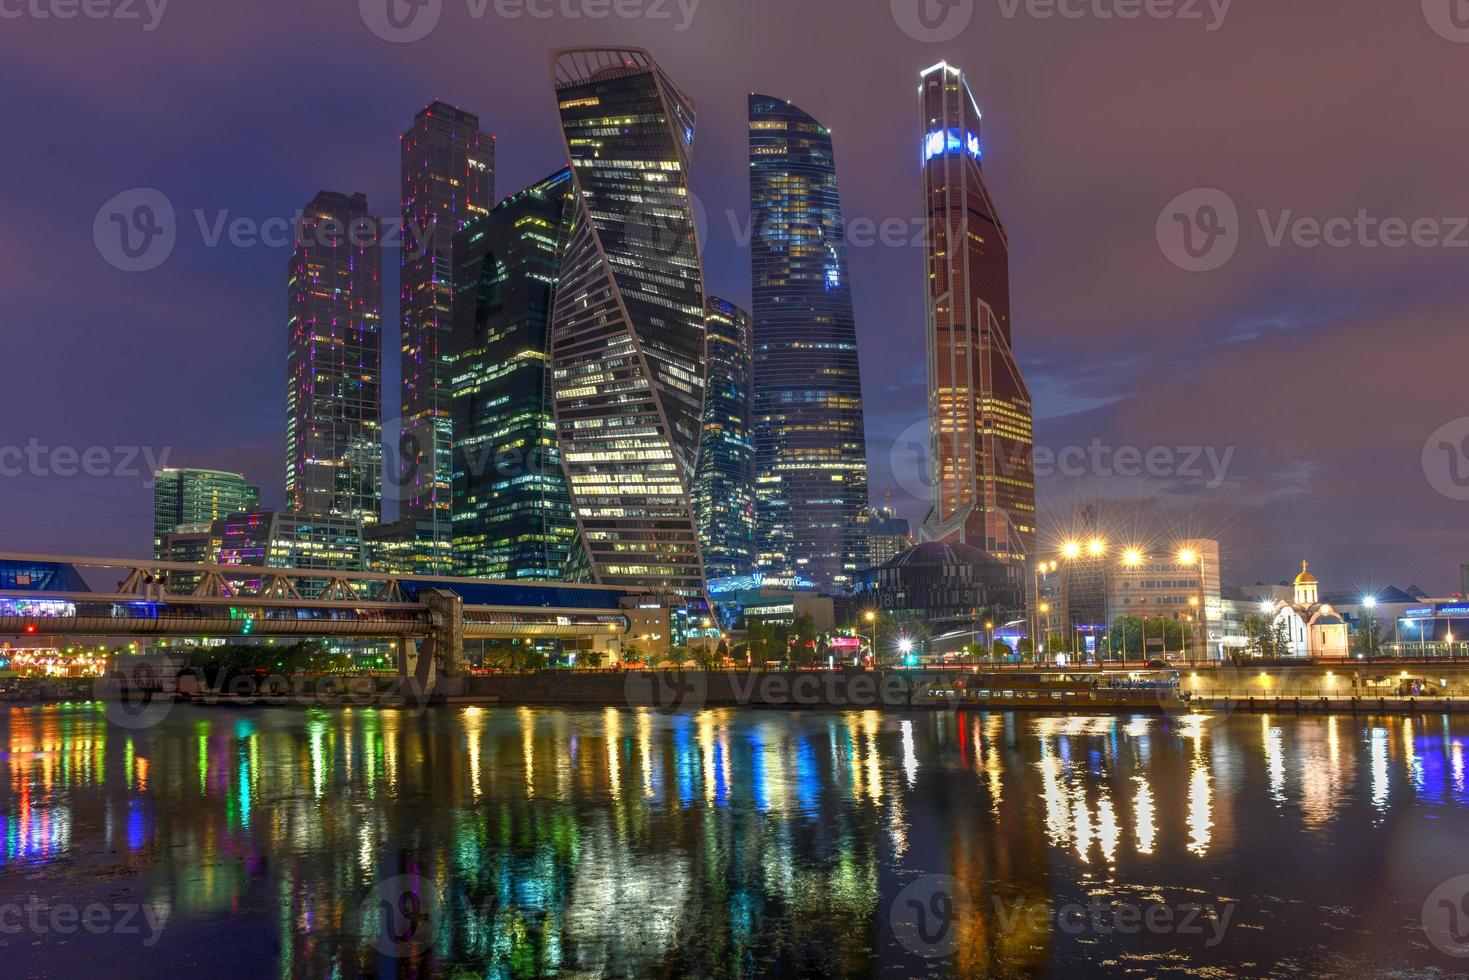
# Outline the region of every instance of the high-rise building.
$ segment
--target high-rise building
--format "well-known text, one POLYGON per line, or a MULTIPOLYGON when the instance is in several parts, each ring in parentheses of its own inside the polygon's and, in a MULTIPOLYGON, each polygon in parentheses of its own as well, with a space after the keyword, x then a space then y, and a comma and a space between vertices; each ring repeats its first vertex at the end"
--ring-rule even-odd
POLYGON ((570 170, 564 170, 503 201, 486 216, 468 225, 456 238, 453 313, 452 376, 455 442, 453 539, 455 573, 471 577, 559 579, 567 575, 577 533, 559 453, 552 410, 549 353, 550 318, 571 209, 573 186, 570 170))
POLYGON ((753 570, 755 550, 754 448, 751 439, 752 402, 750 325, 748 312, 730 302, 713 296, 708 298, 706 322, 708 374, 701 445, 693 493, 707 576, 717 578, 747 575, 753 570))
POLYGON ((896 515, 889 502, 883 507, 870 509, 865 516, 869 542, 869 561, 874 567, 885 563, 913 545, 909 520, 896 515))
POLYGON ((400 267, 400 300, 402 335, 402 426, 398 481, 400 517, 433 522, 436 537, 447 541, 451 538, 452 500, 452 395, 448 365, 452 328, 451 313, 454 236, 469 222, 487 213, 494 202, 494 137, 480 130, 479 117, 436 100, 418 113, 412 126, 401 137, 401 204, 404 229, 400 267))
POLYGON ((374 523, 380 519, 382 489, 381 376, 381 248, 377 219, 369 214, 366 196, 323 191, 304 210, 289 267, 287 437, 286 493, 289 509, 296 513, 336 517, 374 523))
POLYGON ((1007 236, 982 177, 981 113, 960 70, 942 62, 921 74, 920 103, 924 129, 920 150, 927 225, 927 347, 933 503, 922 529, 924 539, 965 542, 1003 561, 1023 563, 1034 553, 1035 533, 1032 403, 1012 350, 1007 236))
POLYGON ((849 590, 858 571, 867 566, 867 537, 860 518, 868 504, 868 481, 862 394, 844 226, 830 130, 788 101, 757 94, 749 98, 749 146, 752 231, 754 425, 759 503, 758 566, 769 575, 809 579, 822 589, 849 590))
POLYGON ((688 594, 703 593, 703 567, 691 491, 701 432, 705 384, 705 304, 701 262, 688 181, 696 108, 644 50, 588 48, 553 53, 553 82, 576 190, 570 230, 555 301, 551 342, 557 433, 572 500, 591 574, 598 583, 688 594))
POLYGON ((231 514, 222 521, 220 564, 235 566, 257 566, 339 571, 363 571, 365 564, 361 521, 351 518, 288 513, 265 510, 231 514))
POLYGON ((164 538, 174 533, 180 525, 207 524, 237 511, 252 510, 259 506, 260 488, 247 483, 242 474, 205 469, 167 468, 154 473, 154 558, 169 560, 164 538))

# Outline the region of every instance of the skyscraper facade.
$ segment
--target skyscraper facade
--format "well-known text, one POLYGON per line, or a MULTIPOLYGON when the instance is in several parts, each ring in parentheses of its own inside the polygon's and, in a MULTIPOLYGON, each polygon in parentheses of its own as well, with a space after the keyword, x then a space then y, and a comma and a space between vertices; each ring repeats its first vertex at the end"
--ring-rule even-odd
POLYGON ((713 296, 708 298, 706 322, 708 374, 702 437, 693 495, 707 575, 712 579, 746 575, 753 571, 755 548, 754 448, 751 439, 752 400, 749 313, 727 301, 713 296))
POLYGON ((923 539, 967 543, 1004 562, 1022 563, 1034 552, 1035 526, 1032 402, 1012 349, 1007 236, 982 177, 981 112, 960 70, 942 62, 922 73, 920 103, 924 128, 921 149, 927 228, 928 303, 927 344, 933 504, 921 530, 923 539))
POLYGON ((357 519, 369 525, 380 519, 382 490, 381 399, 381 246, 378 220, 369 214, 366 196, 323 191, 304 209, 289 267, 287 437, 286 491, 289 509, 296 513, 357 519))
POLYGON ((566 576, 577 533, 560 458, 551 403, 549 340, 551 312, 570 215, 573 186, 570 170, 564 170, 503 201, 486 216, 471 223, 455 238, 452 373, 455 445, 454 464, 454 565, 457 575, 503 579, 560 579, 566 576))
POLYGON ((862 393, 845 235, 830 130, 788 101, 757 94, 749 98, 749 143, 752 232, 754 425, 759 503, 758 565, 768 574, 809 579, 819 587, 846 590, 867 562, 867 536, 859 520, 869 501, 862 393))
POLYGON ((165 538, 175 533, 180 525, 193 525, 209 524, 232 513, 257 509, 261 493, 258 487, 248 484, 242 474, 214 470, 183 468, 165 468, 154 473, 154 558, 171 560, 165 538))
POLYGON ((572 500, 592 576, 600 583, 696 595, 704 590, 703 567, 691 492, 702 427, 705 377, 705 305, 701 262, 688 183, 696 108, 645 51, 633 49, 573 49, 552 53, 553 83, 577 194, 554 307, 551 342, 557 433, 572 500))
POLYGON ((403 236, 400 265, 400 299, 402 334, 402 429, 397 463, 402 517, 434 523, 437 537, 449 539, 452 510, 452 394, 447 363, 452 332, 451 311, 454 236, 469 222, 487 213, 494 202, 494 136, 480 131, 479 117, 436 100, 417 114, 412 126, 401 137, 401 197, 403 236))

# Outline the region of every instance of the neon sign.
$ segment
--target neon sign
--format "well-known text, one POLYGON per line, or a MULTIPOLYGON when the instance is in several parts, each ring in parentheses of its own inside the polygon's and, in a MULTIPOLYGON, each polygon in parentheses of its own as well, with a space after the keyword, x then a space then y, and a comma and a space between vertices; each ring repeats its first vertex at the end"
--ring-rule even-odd
POLYGON ((976 160, 981 158, 981 148, 979 136, 971 132, 951 129, 931 131, 925 138, 923 145, 924 162, 944 154, 963 150, 976 160))

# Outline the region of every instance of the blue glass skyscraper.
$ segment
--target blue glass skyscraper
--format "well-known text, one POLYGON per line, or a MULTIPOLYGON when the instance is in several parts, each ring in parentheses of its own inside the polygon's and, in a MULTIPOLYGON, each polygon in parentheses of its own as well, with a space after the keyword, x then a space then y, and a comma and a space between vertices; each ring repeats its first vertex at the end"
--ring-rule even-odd
POLYGON ((748 100, 752 234, 754 421, 759 511, 758 566, 769 576, 806 578, 823 588, 846 590, 867 562, 867 539, 858 519, 869 503, 863 405, 845 235, 830 132, 812 117, 786 100, 755 94, 748 100))

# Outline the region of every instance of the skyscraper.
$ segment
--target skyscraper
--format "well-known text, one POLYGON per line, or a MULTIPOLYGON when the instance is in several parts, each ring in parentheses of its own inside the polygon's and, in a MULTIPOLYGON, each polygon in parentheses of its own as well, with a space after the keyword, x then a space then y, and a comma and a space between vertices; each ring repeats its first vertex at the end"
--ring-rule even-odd
POLYGON ((702 437, 693 495, 707 575, 714 579, 749 574, 754 568, 755 539, 754 451, 750 433, 752 412, 751 365, 751 344, 748 312, 727 301, 711 296, 707 304, 707 355, 708 375, 702 437))
POLYGON ((402 342, 402 430, 400 443, 401 517, 434 523, 438 537, 449 538, 452 509, 452 396, 447 363, 451 334, 453 238, 468 222, 487 213, 494 202, 494 137, 480 130, 478 117, 436 100, 418 113, 412 126, 401 137, 401 200, 403 227, 400 275, 402 342))
POLYGON ((867 562, 867 535, 859 520, 869 501, 863 405, 845 235, 830 130, 786 100, 755 94, 749 98, 749 140, 752 231, 754 424, 759 502, 758 564, 768 574, 806 578, 823 588, 847 589, 867 562))
POLYGON ((323 191, 304 210, 289 267, 287 438, 286 490, 289 509, 296 513, 353 518, 369 524, 379 521, 382 495, 381 394, 381 246, 378 220, 369 214, 366 196, 323 191))
POLYGON ((242 474, 205 469, 167 468, 154 473, 154 557, 160 559, 167 559, 166 537, 175 533, 179 526, 209 524, 232 513, 257 509, 260 497, 260 488, 248 484, 242 474))
POLYGON ((551 342, 557 431, 573 504, 592 575, 600 583, 692 594, 703 592, 703 565, 690 493, 702 426, 705 377, 705 307, 701 262, 688 183, 695 119, 694 105, 643 50, 587 48, 552 53, 552 76, 576 191, 569 238, 555 301, 551 342))
POLYGON ((920 100, 924 130, 920 148, 927 223, 928 274, 927 347, 933 503, 922 529, 923 539, 965 542, 1003 561, 1022 563, 1035 551, 1035 502, 1031 397, 1012 352, 1007 236, 982 178, 981 112, 960 70, 942 62, 922 73, 920 100))
POLYGON ((457 574, 476 577, 558 579, 566 576, 577 534, 560 457, 552 412, 549 349, 550 318, 571 207, 571 171, 564 170, 503 201, 486 216, 469 224, 456 238, 453 311, 454 507, 454 565, 457 574))

